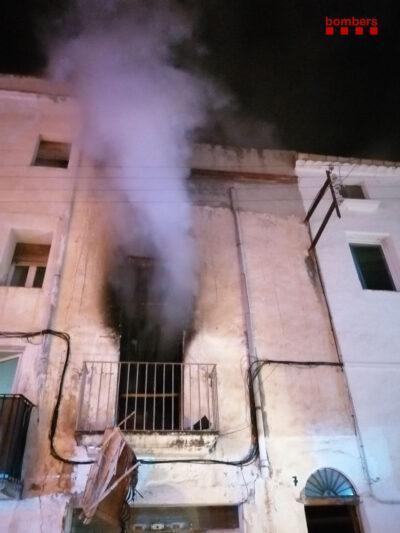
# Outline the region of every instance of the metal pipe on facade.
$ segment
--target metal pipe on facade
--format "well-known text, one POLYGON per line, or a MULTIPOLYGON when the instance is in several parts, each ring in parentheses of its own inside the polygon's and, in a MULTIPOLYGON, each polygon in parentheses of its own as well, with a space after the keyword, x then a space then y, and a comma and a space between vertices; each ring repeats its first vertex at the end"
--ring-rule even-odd
MULTIPOLYGON (((244 314, 247 343, 248 361, 249 369, 251 369, 251 365, 258 360, 254 337, 254 331, 251 308, 246 258, 243 243, 242 233, 239 213, 237 209, 237 204, 236 189, 232 186, 229 190, 231 209, 234 217, 235 233, 240 269, 242 299, 244 308, 244 314)), ((263 412, 263 408, 261 396, 261 378, 258 374, 255 379, 250 381, 254 397, 259 457, 260 468, 262 475, 266 475, 269 471, 269 462, 266 445, 266 433, 264 425, 263 412)))
MULTIPOLYGON (((53 329, 58 303, 62 276, 65 264, 66 251, 68 244, 72 218, 74 214, 77 185, 77 172, 80 166, 82 156, 80 154, 77 161, 72 180, 72 190, 67 213, 63 221, 63 228, 61 232, 61 244, 58 255, 55 269, 54 280, 51 288, 50 299, 50 304, 48 310, 45 329, 49 330, 53 329)), ((44 381, 46 378, 52 340, 52 336, 46 336, 44 342, 42 352, 43 365, 41 369, 43 373, 44 381)), ((45 392, 46 388, 40 382, 39 377, 39 391, 45 392)), ((39 392, 40 396, 43 393, 39 392)))

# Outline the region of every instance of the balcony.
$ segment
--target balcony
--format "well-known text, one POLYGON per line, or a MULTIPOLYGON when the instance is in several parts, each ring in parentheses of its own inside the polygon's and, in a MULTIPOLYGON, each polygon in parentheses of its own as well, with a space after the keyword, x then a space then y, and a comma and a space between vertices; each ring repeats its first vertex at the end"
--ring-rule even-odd
POLYGON ((31 402, 21 395, 2 394, 0 397, 0 499, 12 499, 19 498, 22 490, 22 484, 21 475, 26 439, 29 423, 31 411, 33 406, 31 402))
POLYGON ((208 364, 164 363, 148 362, 84 362, 77 426, 77 432, 83 445, 93 443, 93 439, 84 438, 89 434, 102 433, 106 428, 119 424, 127 439, 131 440, 136 449, 173 446, 174 442, 187 447, 211 446, 215 440, 218 429, 218 410, 216 365, 208 364))

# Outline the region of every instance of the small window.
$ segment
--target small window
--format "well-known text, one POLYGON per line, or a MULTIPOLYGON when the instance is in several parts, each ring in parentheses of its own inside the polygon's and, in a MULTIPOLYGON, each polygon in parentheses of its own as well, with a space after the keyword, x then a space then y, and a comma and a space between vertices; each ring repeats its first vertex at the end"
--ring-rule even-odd
POLYGON ((396 289, 381 245, 363 244, 350 244, 350 248, 360 282, 364 289, 377 290, 395 291, 396 289))
POLYGON ((15 249, 9 275, 9 286, 20 287, 26 287, 41 288, 43 284, 45 275, 48 258, 50 250, 50 245, 25 243, 17 243, 15 249))
POLYGON ((354 199, 365 199, 365 195, 363 189, 361 185, 342 185, 340 189, 341 194, 343 198, 354 199))
POLYGON ((13 353, 0 352, 0 394, 10 394, 13 392, 13 388, 14 380, 18 363, 18 356, 13 353))
POLYGON ((38 149, 34 163, 34 166, 41 166, 63 168, 67 168, 69 163, 70 151, 71 146, 67 143, 40 140, 38 149))

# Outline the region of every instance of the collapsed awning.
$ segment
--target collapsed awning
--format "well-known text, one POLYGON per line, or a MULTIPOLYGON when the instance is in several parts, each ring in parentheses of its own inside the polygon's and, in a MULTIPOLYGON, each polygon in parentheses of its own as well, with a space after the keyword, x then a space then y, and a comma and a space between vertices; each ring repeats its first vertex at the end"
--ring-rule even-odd
POLYGON ((117 427, 106 429, 97 461, 91 466, 81 504, 82 512, 80 517, 85 524, 89 524, 95 514, 96 514, 108 522, 119 524, 120 517, 127 491, 130 484, 136 484, 137 478, 137 468, 139 464, 133 451, 125 440, 121 430, 117 427))

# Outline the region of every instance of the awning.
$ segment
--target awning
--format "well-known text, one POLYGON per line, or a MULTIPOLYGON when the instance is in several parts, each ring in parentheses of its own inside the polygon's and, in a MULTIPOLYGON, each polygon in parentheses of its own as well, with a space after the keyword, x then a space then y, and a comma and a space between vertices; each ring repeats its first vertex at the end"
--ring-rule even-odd
POLYGON ((85 524, 88 524, 96 513, 108 522, 119 524, 120 517, 128 487, 132 480, 137 478, 137 468, 139 464, 133 451, 126 442, 122 433, 118 427, 106 429, 97 461, 91 466, 81 504, 82 508, 81 518, 85 524))

